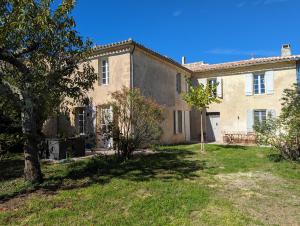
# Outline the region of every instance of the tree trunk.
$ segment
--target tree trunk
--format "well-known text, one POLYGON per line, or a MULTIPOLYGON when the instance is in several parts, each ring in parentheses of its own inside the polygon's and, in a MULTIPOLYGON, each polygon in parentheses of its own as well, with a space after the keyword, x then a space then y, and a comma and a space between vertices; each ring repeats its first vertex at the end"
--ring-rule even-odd
POLYGON ((204 143, 204 139, 203 126, 203 111, 201 111, 201 117, 200 115, 201 119, 201 151, 205 151, 204 143))
POLYGON ((38 157, 37 138, 37 134, 36 121, 32 100, 29 96, 24 96, 24 104, 22 114, 22 126, 24 137, 24 154, 25 162, 24 175, 26 180, 31 182, 34 183, 40 183, 42 180, 42 176, 38 157))

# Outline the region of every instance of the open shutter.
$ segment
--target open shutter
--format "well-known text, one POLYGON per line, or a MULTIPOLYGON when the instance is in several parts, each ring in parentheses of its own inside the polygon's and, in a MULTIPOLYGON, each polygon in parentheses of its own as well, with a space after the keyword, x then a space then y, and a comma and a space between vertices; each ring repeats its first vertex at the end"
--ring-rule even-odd
POLYGON ((201 79, 198 79, 199 84, 203 84, 205 87, 207 83, 207 79, 205 78, 201 79))
POLYGON ((101 85, 102 83, 102 62, 100 57, 98 60, 98 85, 101 85))
POLYGON ((273 76, 274 72, 272 71, 266 71, 265 74, 266 91, 267 94, 273 94, 274 92, 274 74, 273 76))
POLYGON ((267 117, 275 118, 276 116, 276 111, 274 109, 270 109, 268 110, 267 111, 267 117))
POLYGON ((217 80, 218 85, 217 88, 217 96, 220 98, 224 97, 223 96, 223 92, 222 91, 223 87, 222 78, 218 77, 217 80))
POLYGON ((245 77, 245 95, 248 96, 252 95, 253 93, 253 74, 246 74, 245 77))
POLYGON ((247 132, 253 132, 254 119, 253 110, 247 110, 247 132))

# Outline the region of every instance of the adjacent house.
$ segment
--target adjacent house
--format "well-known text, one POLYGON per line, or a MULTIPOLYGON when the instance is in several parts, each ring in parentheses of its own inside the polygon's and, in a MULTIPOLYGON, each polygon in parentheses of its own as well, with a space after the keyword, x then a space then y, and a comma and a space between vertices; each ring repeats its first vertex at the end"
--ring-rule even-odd
POLYGON ((212 104, 205 112, 205 134, 207 142, 222 142, 224 133, 230 132, 249 133, 253 132, 253 124, 255 120, 262 121, 269 115, 275 116, 280 114, 281 106, 280 100, 283 90, 290 87, 300 79, 299 65, 300 55, 291 55, 290 45, 283 45, 280 57, 254 58, 247 60, 217 64, 207 64, 200 62, 186 64, 184 57, 181 64, 146 47, 130 39, 126 41, 95 47, 91 61, 98 75, 98 80, 89 94, 90 103, 86 106, 79 106, 74 109, 71 118, 78 134, 86 135, 88 143, 102 147, 111 147, 111 141, 104 141, 101 136, 101 131, 106 125, 105 119, 101 118, 102 112, 111 113, 111 108, 101 106, 109 101, 110 93, 120 89, 124 86, 131 88, 140 88, 142 94, 153 99, 162 106, 164 110, 165 120, 162 126, 164 132, 160 142, 166 144, 187 142, 200 139, 200 113, 190 108, 182 99, 180 93, 187 91, 186 77, 191 78, 195 85, 200 84, 218 83, 218 89, 211 95, 216 95, 223 101, 219 104, 212 104))
MULTIPOLYGON (((299 64, 300 55, 292 55, 290 45, 283 45, 281 51, 281 56, 276 57, 254 58, 247 60, 217 64, 207 64, 200 62, 183 65, 193 71, 192 76, 196 84, 220 83, 219 84, 215 94, 223 101, 219 104, 212 104, 206 111, 205 129, 206 139, 209 142, 215 141, 219 142, 223 142, 224 134, 245 134, 253 132, 253 125, 255 120, 261 122, 265 120, 268 115, 273 116, 279 115, 281 110, 281 98, 284 89, 289 88, 300 79, 299 64)), ((190 120, 193 122, 191 129, 191 135, 192 139, 196 139, 200 135, 199 118, 199 113, 195 112, 190 120)))

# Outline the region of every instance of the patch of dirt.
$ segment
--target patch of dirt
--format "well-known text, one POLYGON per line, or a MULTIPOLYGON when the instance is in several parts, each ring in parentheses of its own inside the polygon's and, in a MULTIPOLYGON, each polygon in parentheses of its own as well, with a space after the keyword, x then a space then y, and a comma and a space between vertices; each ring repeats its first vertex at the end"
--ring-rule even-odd
POLYGON ((57 192, 41 189, 31 193, 27 193, 19 195, 15 197, 4 201, 0 203, 0 212, 3 211, 15 211, 17 210, 25 204, 27 200, 28 200, 35 196, 39 196, 40 198, 44 198, 50 196, 55 195, 57 192))
POLYGON ((150 191, 146 189, 139 189, 136 193, 136 195, 140 198, 144 199, 148 197, 151 197, 152 195, 150 191))
POLYGON ((267 224, 286 225, 300 226, 300 195, 293 187, 300 185, 299 181, 290 182, 266 172, 248 172, 246 173, 220 174, 215 176, 223 185, 219 192, 220 195, 231 200, 237 208, 242 209, 247 212, 253 217, 267 224))

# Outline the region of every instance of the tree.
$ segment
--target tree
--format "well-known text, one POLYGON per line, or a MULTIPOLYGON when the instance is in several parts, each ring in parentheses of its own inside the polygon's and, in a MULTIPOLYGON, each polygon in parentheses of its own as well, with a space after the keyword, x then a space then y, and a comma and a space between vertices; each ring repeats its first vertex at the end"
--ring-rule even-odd
POLYGON ((110 106, 113 110, 113 118, 110 114, 102 115, 102 118, 108 118, 109 123, 107 129, 108 130, 102 129, 104 133, 103 135, 108 139, 112 138, 114 143, 114 147, 123 159, 128 159, 136 149, 146 147, 158 141, 162 133, 162 130, 160 126, 163 119, 163 114, 160 106, 152 100, 142 96, 139 89, 131 89, 123 87, 121 91, 112 92, 111 97, 112 101, 108 102, 106 106, 110 106))
POLYGON ((282 157, 286 159, 295 160, 300 160, 300 90, 299 85, 295 84, 293 89, 285 89, 283 94, 282 101, 282 109, 281 113, 278 118, 272 118, 270 115, 265 122, 261 123, 255 122, 254 127, 255 131, 257 135, 257 143, 265 145, 270 145, 274 149, 279 152, 282 157))
POLYGON ((91 43, 89 40, 85 41, 79 36, 75 29, 75 22, 70 13, 74 6, 74 0, 63 0, 59 6, 55 8, 52 0, 1 0, 0 6, 0 89, 8 92, 1 92, 1 95, 14 96, 17 100, 17 104, 21 112, 21 121, 23 134, 25 165, 24 171, 25 179, 34 182, 40 182, 42 178, 38 156, 38 152, 37 145, 39 141, 41 128, 43 123, 47 117, 59 109, 71 103, 82 101, 93 84, 96 78, 95 70, 89 65, 88 57, 91 50, 91 43))
POLYGON ((198 86, 194 87, 190 79, 187 79, 188 87, 189 87, 187 92, 183 94, 183 98, 190 106, 195 108, 200 111, 201 123, 201 151, 205 150, 204 144, 203 123, 203 111, 212 103, 220 103, 220 102, 219 98, 215 95, 214 94, 218 84, 211 85, 207 85, 199 84, 198 86))

